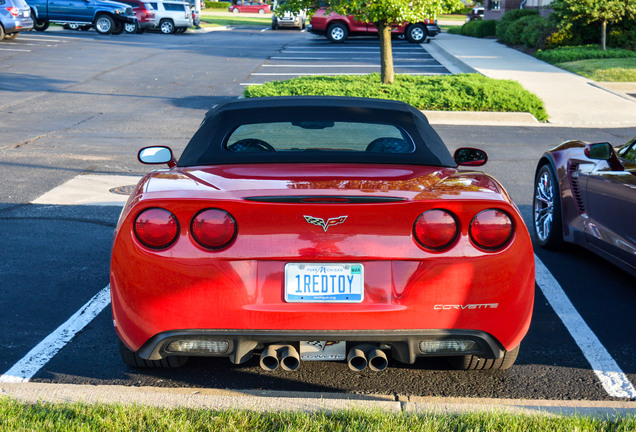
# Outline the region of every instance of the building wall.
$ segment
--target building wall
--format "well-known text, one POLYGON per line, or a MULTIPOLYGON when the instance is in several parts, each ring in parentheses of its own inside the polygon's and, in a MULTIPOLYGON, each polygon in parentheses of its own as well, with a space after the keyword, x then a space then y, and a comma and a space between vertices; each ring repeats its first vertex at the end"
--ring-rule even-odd
MULTIPOLYGON (((496 20, 501 18, 501 17, 507 10, 520 9, 523 2, 523 0, 484 0, 484 19, 489 20, 496 20)), ((540 8, 543 16, 543 11, 546 11, 550 9, 545 9, 553 0, 527 0, 524 5, 524 8, 540 8)))

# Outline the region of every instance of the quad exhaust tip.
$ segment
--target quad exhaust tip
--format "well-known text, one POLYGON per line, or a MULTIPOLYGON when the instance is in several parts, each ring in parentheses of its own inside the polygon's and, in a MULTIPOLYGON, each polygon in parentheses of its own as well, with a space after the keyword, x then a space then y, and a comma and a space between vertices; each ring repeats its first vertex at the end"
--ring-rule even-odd
MULTIPOLYGON (((385 370, 388 366, 388 359, 385 352, 373 345, 369 344, 360 344, 351 348, 348 353, 347 358, 348 367, 355 372, 360 372, 368 368, 376 373, 385 370)), ((274 344, 266 347, 266 349, 261 353, 259 363, 263 370, 271 372, 275 371, 279 366, 286 371, 294 371, 298 369, 300 365, 300 357, 298 351, 292 345, 274 344)))

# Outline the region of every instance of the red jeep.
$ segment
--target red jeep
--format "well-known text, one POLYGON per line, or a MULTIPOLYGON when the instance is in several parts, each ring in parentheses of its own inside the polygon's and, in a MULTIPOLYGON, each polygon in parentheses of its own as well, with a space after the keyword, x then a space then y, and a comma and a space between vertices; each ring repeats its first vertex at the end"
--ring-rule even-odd
MULTIPOLYGON (((309 31, 316 34, 325 35, 332 43, 341 43, 349 36, 377 35, 377 28, 371 23, 366 23, 355 19, 351 16, 342 16, 331 13, 327 13, 324 8, 319 8, 311 19, 309 31)), ((436 36, 441 30, 436 21, 428 19, 420 23, 404 23, 398 26, 393 27, 391 31, 393 35, 403 35, 410 43, 420 43, 425 42, 428 38, 436 36)))

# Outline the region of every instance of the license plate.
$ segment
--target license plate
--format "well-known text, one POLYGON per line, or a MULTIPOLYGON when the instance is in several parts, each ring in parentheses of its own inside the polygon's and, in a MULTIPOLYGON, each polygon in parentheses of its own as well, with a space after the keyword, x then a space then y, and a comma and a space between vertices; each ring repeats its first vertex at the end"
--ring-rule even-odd
POLYGON ((363 301, 364 295, 364 267, 360 264, 336 264, 332 263, 326 264, 291 263, 285 265, 285 300, 289 302, 312 303, 358 303, 363 301))
POLYGON ((22 12, 23 16, 24 17, 28 17, 26 18, 30 17, 30 10, 26 11, 24 11, 22 12))
POLYGON ((300 341, 300 356, 302 361, 338 361, 345 360, 346 356, 346 341, 300 341))

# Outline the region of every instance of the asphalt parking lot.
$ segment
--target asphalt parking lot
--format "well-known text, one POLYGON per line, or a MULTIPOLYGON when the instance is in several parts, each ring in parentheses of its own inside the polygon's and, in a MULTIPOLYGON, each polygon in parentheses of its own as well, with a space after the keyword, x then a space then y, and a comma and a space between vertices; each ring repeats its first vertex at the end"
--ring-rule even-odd
MULTIPOLYGON (((451 372, 441 360, 422 360, 406 366, 392 362, 384 373, 352 373, 344 363, 304 362, 296 373, 261 371, 256 360, 237 366, 224 359, 195 359, 181 370, 138 371, 127 368, 119 358, 106 294, 109 280, 109 261, 112 233, 122 204, 104 202, 86 182, 88 177, 122 176, 109 180, 106 189, 128 185, 147 169, 136 162, 136 150, 148 144, 168 144, 179 154, 209 108, 220 101, 238 96, 246 84, 314 73, 368 73, 378 67, 375 41, 357 38, 339 47, 303 32, 245 30, 165 36, 160 34, 101 36, 93 32, 52 31, 20 35, 15 41, 0 43, 0 193, 0 225, 4 236, 0 259, 0 324, 5 330, 0 337, 4 351, 0 357, 1 381, 21 376, 33 382, 249 390, 268 390, 399 395, 608 401, 636 399, 636 341, 631 333, 636 297, 633 278, 586 251, 573 248, 557 253, 535 248, 535 254, 548 271, 539 276, 532 324, 516 365, 506 372, 451 372), (67 340, 55 332, 86 305, 93 308, 82 328, 73 320, 73 337, 67 340), (57 188, 75 179, 89 196, 79 196, 74 202, 60 202, 57 188), (51 335, 56 343, 44 346, 36 360, 28 354, 51 335)), ((528 222, 535 164, 542 152, 564 140, 574 138, 622 143, 636 134, 636 128, 570 128, 458 126, 440 125, 434 126, 451 150, 463 145, 486 148, 491 158, 485 169, 504 183, 528 222)), ((395 41, 397 73, 449 73, 443 66, 436 65, 423 47, 395 41)))

